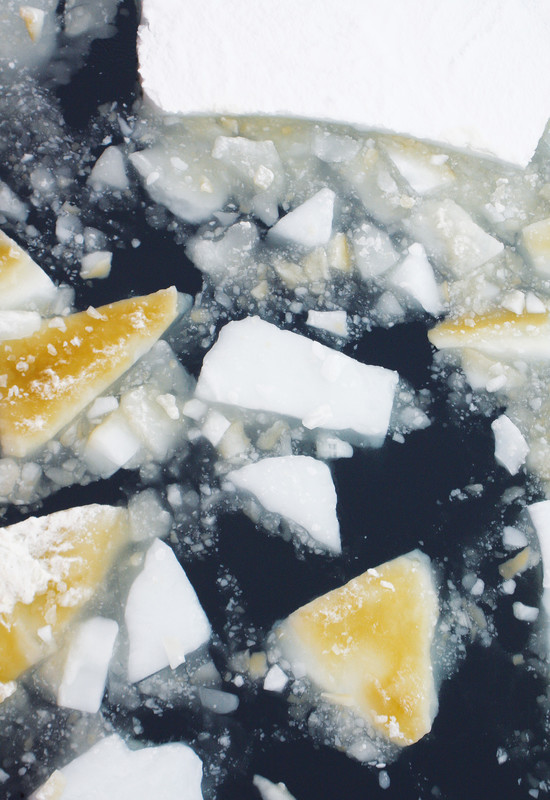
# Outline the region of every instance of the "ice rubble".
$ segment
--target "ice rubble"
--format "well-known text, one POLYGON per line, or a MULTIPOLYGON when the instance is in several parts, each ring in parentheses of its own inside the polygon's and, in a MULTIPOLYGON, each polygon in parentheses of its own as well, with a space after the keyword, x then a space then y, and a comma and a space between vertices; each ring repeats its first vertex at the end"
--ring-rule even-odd
POLYGON ((383 368, 365 365, 319 343, 288 331, 283 331, 257 317, 250 317, 237 322, 230 322, 222 330, 216 344, 205 357, 196 389, 196 396, 203 401, 277 413, 301 419, 304 426, 310 429, 320 428, 351 431, 380 445, 387 433, 398 377, 395 372, 383 368))
POLYGON ((307 456, 284 456, 282 457, 266 458, 229 472, 226 477, 238 490, 249 492, 256 497, 266 510, 276 513, 303 528, 312 540, 322 548, 337 554, 341 551, 339 524, 336 513, 336 493, 330 472, 326 464, 307 456))
POLYGON ((115 797, 119 800, 148 800, 157 795, 164 800, 201 800, 202 762, 192 749, 183 743, 172 743, 131 750, 118 735, 112 735, 97 742, 86 752, 55 772, 45 784, 31 795, 31 800, 101 800, 115 797))

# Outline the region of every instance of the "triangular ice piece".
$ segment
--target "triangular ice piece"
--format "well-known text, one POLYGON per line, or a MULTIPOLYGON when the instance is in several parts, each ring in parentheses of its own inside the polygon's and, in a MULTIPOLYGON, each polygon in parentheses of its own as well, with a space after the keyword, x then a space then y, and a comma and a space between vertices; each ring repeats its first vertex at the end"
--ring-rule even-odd
POLYGON ((0 681, 10 681, 50 652, 58 637, 75 615, 91 597, 107 573, 117 553, 129 538, 128 515, 126 509, 105 505, 90 505, 57 512, 40 518, 32 517, 13 525, 0 529, 0 681))
POLYGON ((0 230, 0 309, 43 309, 47 307, 55 296, 57 290, 55 285, 47 275, 16 242, 0 230))
POLYGON ((401 747, 416 742, 430 730, 437 704, 430 650, 438 614, 438 602, 428 557, 417 550, 364 573, 343 586, 316 599, 291 614, 277 629, 283 653, 297 673, 303 672, 335 701, 352 707, 369 721, 379 733, 401 747))
POLYGON ((25 456, 43 445, 63 428, 98 395, 104 391, 152 346, 178 315, 177 290, 173 287, 147 296, 127 299, 98 308, 46 321, 36 333, 28 337, 0 343, 0 443, 5 455, 25 456))

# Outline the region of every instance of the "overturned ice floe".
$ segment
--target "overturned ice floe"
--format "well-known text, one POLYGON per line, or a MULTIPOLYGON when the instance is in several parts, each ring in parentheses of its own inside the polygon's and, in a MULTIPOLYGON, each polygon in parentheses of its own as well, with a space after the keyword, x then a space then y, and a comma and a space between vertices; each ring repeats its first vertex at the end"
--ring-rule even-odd
POLYGON ((255 316, 225 325, 217 341, 205 358, 196 389, 196 396, 203 400, 282 414, 300 419, 305 427, 310 429, 349 430, 380 444, 387 433, 398 375, 391 370, 363 364, 343 354, 295 333, 281 330, 255 316))
POLYGON ((429 558, 417 550, 365 572, 345 585, 318 598, 294 612, 276 629, 279 647, 297 675, 306 674, 323 693, 324 698, 336 705, 350 708, 368 721, 374 731, 396 745, 405 746, 417 741, 430 731, 437 708, 437 699, 431 659, 431 647, 438 615, 438 601, 429 558))
POLYGON ((166 800, 201 800, 202 762, 189 746, 177 742, 138 749, 130 749, 118 735, 113 735, 99 741, 89 750, 52 774, 48 781, 31 796, 31 800, 102 800, 115 797, 119 800, 150 800, 153 796, 166 800))
POLYGON ((305 530, 317 545, 337 553, 341 550, 339 526, 336 514, 336 494, 330 471, 326 464, 308 456, 294 456, 293 455, 263 459, 228 473, 227 478, 239 489, 249 492, 254 495, 266 510, 280 515, 287 520, 298 525, 305 530))
POLYGON ((131 682, 136 682, 168 666, 175 668, 185 661, 185 657, 209 640, 211 632, 210 625, 192 586, 170 547, 158 540, 151 545, 146 555, 144 568, 132 584, 125 609, 125 617, 129 638, 128 677, 131 682))

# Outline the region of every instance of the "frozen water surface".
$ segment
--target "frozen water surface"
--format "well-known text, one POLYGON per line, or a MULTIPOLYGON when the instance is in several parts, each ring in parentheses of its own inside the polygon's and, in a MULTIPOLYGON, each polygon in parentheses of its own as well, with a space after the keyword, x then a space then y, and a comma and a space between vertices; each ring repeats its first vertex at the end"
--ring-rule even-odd
MULTIPOLYGON (((37 3, 22 16, 11 1, 2 6, 5 36, 0 47, 0 252, 0 333, 5 370, 0 363, 0 402, 14 408, 37 352, 12 360, 45 322, 54 338, 45 345, 53 370, 77 343, 63 335, 74 312, 86 311, 82 342, 109 303, 177 286, 177 312, 151 345, 30 452, 0 452, 0 504, 4 524, 86 504, 107 503, 124 516, 126 545, 68 634, 57 642, 57 621, 50 614, 26 640, 30 653, 52 653, 16 679, 0 683, 0 780, 5 797, 90 797, 289 798, 328 797, 463 798, 462 774, 472 774, 470 798, 544 796, 548 785, 548 485, 550 478, 548 360, 550 172, 547 135, 526 169, 404 137, 287 119, 163 117, 136 97, 134 52, 137 21, 134 3, 100 2, 37 3), (417 548, 431 558, 439 616, 424 666, 440 695, 432 732, 405 748, 389 718, 390 745, 359 701, 326 675, 326 652, 317 664, 284 655, 269 634, 282 619, 373 569, 417 548)), ((64 552, 54 552, 41 579, 63 585, 64 552)), ((0 637, 0 664, 9 667, 17 657, 0 637)), ((148 320, 136 312, 132 329, 145 331, 148 320)), ((30 420, 39 431, 44 421, 39 407, 30 420)), ((342 639, 325 648, 336 657, 342 639)), ((27 551, 31 579, 37 559, 27 551)), ((393 597, 391 580, 379 590, 393 597)), ((77 601, 65 585, 66 603, 77 601)))

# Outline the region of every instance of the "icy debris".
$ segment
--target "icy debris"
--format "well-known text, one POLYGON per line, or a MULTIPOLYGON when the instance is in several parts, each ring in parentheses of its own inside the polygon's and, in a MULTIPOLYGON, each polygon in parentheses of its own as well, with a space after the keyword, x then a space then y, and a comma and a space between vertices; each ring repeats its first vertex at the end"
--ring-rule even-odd
POLYGON ((441 293, 431 265, 428 260, 423 246, 418 243, 415 243, 408 248, 408 253, 400 264, 391 272, 390 279, 391 284, 414 298, 425 311, 436 316, 442 313, 444 307, 442 302, 441 293))
POLYGON ((279 665, 273 664, 269 669, 264 679, 263 686, 263 690, 279 693, 283 691, 289 682, 289 678, 279 665))
POLYGON ((365 222, 353 233, 352 239, 356 266, 364 280, 368 281, 385 272, 397 263, 399 256, 394 247, 390 238, 386 232, 369 223, 365 222))
POLYGON ((67 36, 72 37, 87 36, 101 39, 114 35, 116 30, 113 24, 117 13, 118 5, 117 0, 66 0, 64 8, 64 31, 67 36))
POLYGON ((120 149, 115 146, 110 146, 105 149, 95 163, 88 180, 94 189, 99 190, 107 188, 108 189, 123 191, 129 187, 129 182, 126 173, 124 157, 120 149))
POLYGON ((35 309, 42 311, 48 309, 55 299, 56 289, 54 284, 46 274, 17 243, 8 237, 4 232, 0 230, 0 309, 4 310, 13 309, 35 309))
POLYGON ((466 210, 449 198, 442 201, 428 201, 414 208, 406 224, 407 228, 424 246, 429 255, 435 262, 437 266, 454 277, 460 278, 465 276, 502 252, 504 245, 477 225, 466 210))
POLYGON ((397 169, 413 190, 420 195, 428 194, 447 186, 457 178, 447 163, 448 156, 441 154, 434 154, 433 149, 420 142, 410 139, 395 137, 382 142, 384 149, 397 169))
POLYGON ((25 24, 30 38, 33 43, 38 41, 42 35, 46 13, 43 9, 33 7, 28 5, 20 6, 19 13, 21 18, 25 24))
POLYGON ((509 580, 522 573, 537 563, 539 559, 537 555, 533 554, 530 547, 526 546, 513 557, 504 562, 499 565, 499 573, 505 580, 509 580))
POLYGON ((248 256, 252 256, 259 241, 259 234, 256 225, 247 221, 243 221, 229 227, 219 239, 206 239, 200 236, 195 237, 190 240, 187 246, 186 252, 197 268, 219 281, 228 278, 234 279, 243 272, 243 264, 248 256))
POLYGON ((350 430, 380 445, 387 432, 398 377, 396 373, 380 367, 365 365, 297 334, 281 330, 257 317, 250 317, 228 324, 223 328, 215 345, 205 357, 196 390, 196 396, 201 400, 284 414, 301 419, 304 426, 311 429, 350 430))
POLYGON ((268 238, 274 242, 290 242, 308 248, 312 248, 329 243, 332 233, 332 228, 334 205, 336 195, 330 188, 323 188, 314 195, 280 219, 268 232, 268 238))
POLYGON ((220 443, 226 432, 231 427, 231 422, 222 414, 214 409, 210 409, 207 414, 202 425, 201 430, 202 434, 210 441, 213 446, 216 446, 220 443))
POLYGON ((131 750, 118 735, 112 735, 99 741, 86 752, 55 772, 45 784, 31 795, 31 800, 102 800, 115 797, 119 800, 148 800, 156 796, 166 800, 202 800, 201 784, 202 780, 202 762, 190 747, 182 743, 172 743, 131 750))
POLYGON ((107 278, 111 272, 112 253, 108 251, 96 251, 91 253, 84 255, 81 261, 80 277, 84 280, 95 279, 100 279, 107 278))
POLYGON ((129 462, 139 452, 141 445, 140 440, 132 430, 126 418, 120 409, 116 409, 105 418, 98 426, 94 428, 87 440, 83 455, 88 469, 94 474, 104 478, 109 477, 129 462))
MULTIPOLYGON (((26 221, 29 211, 26 204, 20 200, 7 184, 0 180, 0 214, 9 220, 22 223, 26 221)), ((5 218, 3 221, 0 216, 0 221, 5 222, 5 218)))
POLYGON ((29 336, 39 329, 42 320, 39 313, 34 311, 0 310, 0 340, 7 339, 17 339, 29 336))
POLYGON ((500 464, 512 475, 517 474, 520 468, 525 462, 529 451, 529 447, 523 435, 509 417, 504 414, 494 420, 491 426, 495 439, 495 459, 500 464))
POLYGON ((180 157, 178 150, 172 151, 169 146, 160 145, 141 151, 135 152, 128 157, 143 179, 145 188, 153 200, 166 206, 173 214, 191 223, 198 223, 209 219, 213 213, 224 206, 228 196, 228 189, 224 180, 220 177, 217 163, 213 158, 211 166, 204 165, 200 160, 190 159, 190 163, 185 162, 185 157, 190 158, 183 152, 180 157), (174 168, 173 158, 178 158, 182 165, 181 169, 174 168))
POLYGON ((109 665, 118 631, 118 624, 113 620, 100 617, 93 617, 82 623, 73 634, 64 666, 63 673, 57 696, 58 705, 94 714, 99 710, 104 692, 109 665))
POLYGON ((316 453, 317 457, 323 460, 327 460, 343 458, 351 458, 353 455, 353 448, 351 444, 337 437, 321 432, 316 437, 316 453))
POLYGON ((522 232, 521 243, 530 261, 535 269, 542 275, 546 277, 550 276, 550 218, 546 218, 531 224, 525 227, 522 232))
POLYGON ((130 534, 133 541, 146 541, 153 538, 163 539, 167 537, 172 527, 172 519, 171 515, 162 504, 158 492, 153 489, 147 489, 132 496, 128 504, 130 528, 130 534))
POLYGON ((529 543, 524 532, 512 526, 505 526, 503 530, 502 541, 503 539, 503 545, 508 549, 520 548, 524 547, 529 543))
POLYGON ((513 613, 515 618, 521 621, 534 622, 538 618, 539 612, 539 608, 526 605, 519 601, 513 602, 513 613))
POLYGON ((312 151, 317 158, 327 163, 338 163, 350 161, 356 155, 360 148, 360 141, 349 135, 342 135, 331 132, 327 130, 318 130, 314 136, 312 146, 312 151))
POLYGON ((294 796, 289 792, 285 784, 281 782, 273 783, 266 778, 256 774, 253 778, 253 784, 258 790, 261 796, 262 800, 295 800, 294 796))
POLYGON ((234 694, 207 687, 200 686, 199 691, 199 699, 204 707, 218 714, 223 715, 232 713, 239 707, 239 698, 234 694))
POLYGON ((326 331, 340 337, 348 337, 347 315, 345 311, 335 310, 337 311, 325 311, 309 310, 306 323, 311 327, 326 331))
POLYGON ((193 588, 171 549, 157 539, 147 552, 143 569, 133 583, 129 593, 125 611, 125 617, 129 638, 128 677, 131 682, 136 682, 168 666, 175 668, 185 661, 186 656, 208 641, 211 633, 210 625, 193 588))
POLYGON ((336 514, 336 493, 329 468, 322 462, 307 456, 282 456, 271 458, 265 458, 228 473, 227 478, 237 489, 252 493, 267 511, 278 514, 303 528, 316 544, 338 554, 341 550, 339 526, 336 514))

